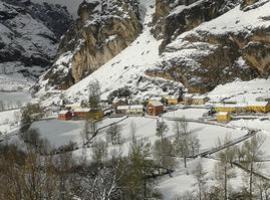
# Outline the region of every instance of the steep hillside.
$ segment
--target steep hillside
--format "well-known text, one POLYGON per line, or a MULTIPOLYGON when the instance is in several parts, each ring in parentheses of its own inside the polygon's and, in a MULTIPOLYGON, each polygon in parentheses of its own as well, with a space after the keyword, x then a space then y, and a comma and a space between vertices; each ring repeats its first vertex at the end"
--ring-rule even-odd
POLYGON ((166 18, 164 27, 164 39, 161 48, 161 53, 162 60, 157 70, 148 73, 154 76, 166 77, 173 80, 182 82, 191 92, 206 92, 218 85, 233 81, 238 78, 245 80, 249 80, 258 77, 265 78, 269 76, 270 70, 270 53, 269 48, 270 42, 269 37, 270 23, 269 12, 270 4, 269 0, 255 1, 244 1, 241 5, 236 2, 231 1, 227 9, 226 13, 212 20, 210 15, 215 11, 217 16, 220 8, 224 8, 221 1, 221 6, 213 1, 198 1, 190 5, 186 6, 181 5, 174 8, 166 18), (201 16, 196 16, 195 13, 201 13, 204 18, 202 21, 201 16), (207 15, 205 17, 204 11, 206 11, 207 15), (208 22, 201 23, 204 20, 208 22))
POLYGON ((270 19, 269 14, 270 0, 245 1, 237 0, 222 1, 206 0, 187 0, 183 1, 169 0, 150 0, 146 1, 140 0, 139 4, 128 1, 111 2, 107 4, 102 1, 85 1, 79 8, 80 18, 76 24, 66 35, 61 42, 58 59, 51 70, 43 76, 40 82, 40 93, 70 88, 64 93, 73 100, 83 99, 87 97, 89 83, 95 79, 100 80, 104 99, 113 91, 128 87, 135 99, 144 98, 161 94, 178 94, 183 85, 190 92, 208 92, 220 84, 231 82, 238 79, 249 80, 256 78, 265 78, 269 76, 269 53, 269 37, 270 19), (120 32, 115 31, 114 18, 121 21, 121 27, 120 32), (113 15, 107 15, 108 11, 113 12, 113 15), (103 23, 95 19, 102 19, 103 23))
POLYGON ((58 88, 65 89, 92 73, 119 53, 124 49, 137 37, 141 30, 141 26, 139 22, 139 10, 137 1, 108 1, 103 0, 99 1, 85 1, 80 5, 78 13, 80 17, 79 18, 71 29, 66 33, 59 46, 59 58, 50 71, 45 75, 44 79, 47 80, 50 86, 57 86, 58 88))
MULTIPOLYGON (((154 0, 144 1, 139 5, 141 22, 143 28, 141 34, 119 54, 95 71, 90 75, 71 87, 63 93, 69 101, 75 101, 79 102, 88 98, 88 86, 93 80, 97 80, 100 82, 102 90, 102 98, 105 99, 114 91, 120 89, 128 89, 131 93, 134 99, 141 99, 162 94, 178 94, 182 86, 181 83, 178 83, 158 78, 152 78, 145 75, 145 70, 153 68, 156 64, 159 58, 158 49, 161 41, 156 40, 151 33, 151 27, 152 17, 155 11, 155 4, 154 0)), ((40 83, 42 89, 40 90, 39 94, 44 94, 53 93, 49 100, 46 94, 46 100, 57 102, 59 95, 54 95, 56 91, 48 86, 48 80, 40 83)), ((63 62, 65 60, 59 59, 56 64, 63 62)))
MULTIPOLYGON (((42 72, 44 72, 52 63, 57 51, 58 42, 61 36, 68 28, 72 21, 71 17, 66 10, 66 9, 58 5, 41 4, 35 4, 30 1, 4 0, 0 0, 0 79, 8 78, 10 80, 18 81, 18 85, 20 85, 23 78, 38 78, 42 72)), ((25 85, 21 85, 22 88, 25 85)))

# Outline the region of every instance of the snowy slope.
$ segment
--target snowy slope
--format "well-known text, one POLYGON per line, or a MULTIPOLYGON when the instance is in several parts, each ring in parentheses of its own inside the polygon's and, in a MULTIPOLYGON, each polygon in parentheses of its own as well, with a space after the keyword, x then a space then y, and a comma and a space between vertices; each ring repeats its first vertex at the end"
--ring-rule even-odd
POLYGON ((213 91, 209 92, 208 97, 214 102, 218 102, 222 100, 234 101, 236 102, 243 103, 249 101, 253 102, 256 101, 256 98, 261 97, 269 97, 270 95, 270 79, 253 79, 255 80, 247 81, 242 81, 238 80, 234 82, 222 85, 217 86, 213 91))
MULTIPOLYGON (((174 83, 170 81, 158 78, 152 78, 145 75, 144 72, 148 69, 150 69, 156 66, 159 59, 158 49, 161 41, 156 40, 150 32, 151 28, 149 24, 152 20, 152 16, 155 10, 155 0, 141 1, 141 2, 141 10, 143 29, 142 33, 138 37, 138 38, 119 54, 90 75, 81 81, 71 87, 67 91, 63 92, 70 101, 79 101, 88 97, 88 86, 93 80, 97 80, 100 82, 102 90, 102 98, 106 99, 111 92, 120 88, 127 87, 132 91, 134 100, 141 99, 153 96, 169 94, 176 94, 182 85, 179 83, 174 83)), ((68 63, 69 56, 67 56, 57 61, 68 63)), ((44 90, 45 80, 42 84, 44 90)), ((40 90, 41 94, 45 92, 40 90)))
MULTIPOLYGON (((269 58, 268 54, 269 42, 268 34, 270 25, 269 14, 270 1, 265 0, 261 0, 253 5, 254 9, 248 9, 242 10, 239 5, 220 16, 216 18, 203 23, 194 28, 189 31, 183 33, 176 37, 166 46, 162 56, 163 64, 159 71, 179 71, 179 76, 178 80, 184 82, 185 86, 194 90, 199 89, 204 92, 211 90, 216 86, 220 84, 231 82, 238 78, 245 80, 249 80, 255 77, 267 77, 269 74, 269 58)), ((170 77, 174 78, 173 72, 170 77)), ((176 14, 174 10, 171 15, 176 14)), ((181 8, 176 12, 181 12, 181 8)))

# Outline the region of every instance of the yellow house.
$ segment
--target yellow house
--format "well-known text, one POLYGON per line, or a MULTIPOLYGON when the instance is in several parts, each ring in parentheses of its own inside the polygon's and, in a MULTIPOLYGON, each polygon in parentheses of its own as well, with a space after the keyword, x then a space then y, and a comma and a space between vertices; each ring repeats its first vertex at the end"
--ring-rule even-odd
POLYGON ((252 102, 248 104, 248 111, 250 112, 261 113, 265 113, 270 112, 270 102, 260 102, 256 101, 258 102, 252 102))
POLYGON ((232 113, 237 111, 237 106, 233 104, 215 104, 217 105, 213 105, 215 106, 213 107, 216 112, 225 112, 232 113))
POLYGON ((231 117, 229 113, 227 112, 220 112, 216 114, 216 118, 217 122, 223 122, 221 123, 228 122, 231 120, 231 117))
POLYGON ((237 113, 251 112, 260 113, 265 113, 270 112, 270 102, 264 102, 254 101, 256 102, 251 102, 239 104, 218 104, 214 105, 214 109, 216 112, 220 112, 237 113))

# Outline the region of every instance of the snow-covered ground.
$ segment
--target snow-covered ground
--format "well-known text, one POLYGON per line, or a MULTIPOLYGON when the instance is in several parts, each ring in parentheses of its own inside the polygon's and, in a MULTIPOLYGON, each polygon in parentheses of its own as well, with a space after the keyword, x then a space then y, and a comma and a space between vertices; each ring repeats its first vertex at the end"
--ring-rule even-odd
MULTIPOLYGON (((269 10, 270 2, 269 2, 256 9, 252 9, 247 11, 244 11, 240 9, 240 5, 221 16, 215 19, 205 23, 203 23, 198 27, 191 31, 192 33, 201 32, 199 31, 205 32, 209 32, 216 35, 223 34, 227 32, 232 33, 246 32, 250 32, 256 28, 257 27, 265 27, 270 26, 270 22, 269 20, 265 20, 263 19, 269 17, 269 10)), ((257 4, 268 1, 266 0, 260 0, 257 4)), ((185 35, 190 34, 190 32, 185 32, 181 37, 185 35)))
POLYGON ((4 108, 7 109, 17 109, 23 106, 31 101, 31 96, 28 91, 22 91, 20 92, 0 92, 0 101, 4 103, 4 108))
POLYGON ((30 128, 35 129, 37 129, 42 137, 47 139, 50 142, 51 146, 56 148, 65 145, 69 144, 71 142, 79 143, 80 145, 81 140, 81 136, 80 134, 84 126, 85 121, 71 121, 65 122, 67 121, 51 120, 43 120, 45 121, 34 122, 31 126, 30 128))
MULTIPOLYGON (((253 120, 242 120, 244 119, 230 122, 230 125, 246 127, 254 129, 261 129, 262 131, 261 133, 264 139, 263 145, 262 145, 261 149, 263 152, 263 160, 270 160, 270 151, 269 147, 270 141, 270 120, 261 120, 257 119, 253 120)), ((270 172, 269 175, 270 177, 270 172)))
MULTIPOLYGON (((135 127, 135 135, 138 140, 143 140, 144 142, 153 144, 158 138, 156 135, 156 129, 157 119, 145 117, 130 117, 126 118, 107 118, 97 124, 98 129, 110 124, 121 121, 119 125, 121 128, 121 136, 123 140, 123 144, 119 149, 119 146, 108 143, 108 148, 109 156, 118 152, 120 152, 124 156, 128 154, 129 149, 132 138, 132 127, 135 127)), ((71 141, 77 143, 79 147, 82 147, 82 140, 81 133, 83 130, 85 122, 83 121, 70 121, 48 120, 36 122, 30 127, 38 129, 42 137, 47 139, 53 147, 58 147, 67 144, 71 141)), ((188 191, 196 192, 195 180, 192 174, 194 168, 199 159, 200 158, 188 161, 188 169, 184 169, 183 162, 178 159, 180 161, 171 177, 167 176, 162 177, 157 183, 157 188, 164 196, 166 200, 174 200, 178 196, 188 191)), ((197 123, 191 122, 193 123, 188 123, 188 127, 192 134, 196 134, 200 142, 201 147, 200 151, 208 150, 217 146, 218 139, 223 139, 227 136, 231 136, 232 141, 248 133, 240 128, 234 129, 220 126, 197 123)), ((207 185, 211 186, 215 184, 215 168, 217 161, 209 159, 202 159, 203 168, 208 172, 207 177, 207 185)), ((241 171, 235 168, 235 176, 229 181, 233 189, 237 189, 241 182, 241 171)), ((87 160, 91 160, 92 150, 91 145, 90 148, 84 149, 81 148, 73 152, 74 156, 78 158, 86 152, 87 160)), ((174 132, 174 126, 175 122, 164 120, 164 121, 168 126, 168 130, 165 136, 173 140, 174 132)), ((95 138, 93 142, 101 140, 106 141, 106 129, 102 129, 95 138)))
MULTIPOLYGON (((193 171, 200 161, 201 165, 202 163, 203 171, 206 172, 205 178, 206 182, 206 186, 209 188, 212 186, 219 184, 215 178, 216 176, 216 170, 218 162, 214 160, 210 159, 202 158, 198 158, 193 160, 189 160, 187 163, 187 169, 185 169, 183 165, 183 161, 181 161, 175 172, 172 175, 172 177, 166 176, 168 177, 163 177, 157 187, 157 188, 162 194, 165 200, 170 200, 183 199, 179 197, 188 191, 194 195, 198 194, 198 190, 195 177, 193 175, 193 171)), ((236 191, 243 184, 242 173, 238 168, 234 168, 233 171, 234 176, 228 181, 228 185, 232 190, 236 191)))
POLYGON ((20 119, 20 111, 18 110, 14 110, 10 111, 0 112, 0 132, 3 134, 9 133, 11 131, 17 128, 18 128, 19 123, 20 119))
MULTIPOLYGON (((45 121, 35 122, 31 127, 39 130, 41 135, 46 138, 51 142, 53 146, 58 147, 62 145, 66 144, 70 141, 75 142, 80 146, 82 143, 81 132, 84 126, 82 121, 68 121, 50 120, 45 121)), ((138 117, 130 117, 118 124, 121 128, 121 135, 124 142, 122 149, 124 155, 127 155, 130 143, 132 139, 132 123, 136 128, 135 135, 137 139, 144 140, 153 144, 158 138, 156 135, 156 128, 157 120, 152 118, 138 117)), ((196 134, 200 142, 201 147, 200 150, 203 151, 216 147, 218 139, 223 139, 230 134, 232 140, 240 137, 246 134, 248 132, 238 129, 234 129, 211 125, 202 124, 196 123, 188 123, 189 129, 192 133, 192 134, 196 134)), ((175 122, 165 120, 165 122, 168 126, 168 130, 165 137, 173 138, 174 134, 174 126, 175 122)), ((99 128, 122 120, 124 118, 113 118, 111 119, 106 119, 102 122, 98 124, 99 128)), ((95 141, 102 140, 106 141, 106 129, 102 129, 99 133, 95 140, 95 141)), ((119 147, 113 146, 109 146, 109 150, 112 150, 119 147)))
MULTIPOLYGON (((16 69, 12 69, 12 70, 10 73, 6 74, 5 75, 3 71, 4 69, 4 64, 0 64, 0 91, 17 91, 17 90, 30 88, 34 83, 35 82, 31 79, 29 79, 25 78, 23 75, 13 72, 16 72, 16 69), (13 74, 10 74, 11 73, 13 74)), ((8 65, 5 62, 5 67, 7 67, 9 71, 10 69, 11 66, 12 68, 12 64, 8 65)))
POLYGON ((166 117, 175 117, 180 118, 178 117, 183 117, 187 119, 193 119, 197 120, 203 117, 203 114, 207 113, 209 111, 206 109, 197 109, 190 108, 186 109, 177 109, 179 110, 169 112, 164 114, 163 116, 166 117))
POLYGON ((266 97, 266 96, 270 97, 270 79, 253 79, 255 80, 247 81, 242 81, 238 80, 231 83, 226 84, 217 86, 213 91, 209 92, 208 97, 209 97, 211 101, 218 102, 224 99, 230 101, 234 101, 242 103, 249 101, 255 101, 257 97, 266 97))

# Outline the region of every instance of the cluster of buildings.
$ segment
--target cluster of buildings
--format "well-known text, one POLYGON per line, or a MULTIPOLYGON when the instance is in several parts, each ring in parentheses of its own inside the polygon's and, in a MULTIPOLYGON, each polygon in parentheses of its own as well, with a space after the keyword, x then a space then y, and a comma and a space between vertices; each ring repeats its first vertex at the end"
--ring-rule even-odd
POLYGON ((80 120, 91 119, 98 120, 102 118, 103 117, 103 113, 101 110, 97 109, 84 108, 82 107, 78 104, 68 104, 70 105, 65 105, 65 109, 59 112, 58 115, 58 119, 66 121, 67 120, 73 120, 71 119, 80 120))
POLYGON ((249 101, 245 103, 241 103, 229 101, 214 103, 215 102, 207 103, 209 99, 206 95, 194 94, 184 94, 181 98, 172 96, 167 96, 154 99, 150 99, 142 104, 133 104, 124 98, 120 99, 116 98, 111 105, 107 105, 107 109, 94 110, 89 108, 84 108, 77 104, 73 104, 65 105, 65 110, 60 111, 58 117, 59 120, 84 119, 91 119, 98 120, 102 119, 104 115, 113 113, 117 115, 123 115, 142 116, 146 115, 151 116, 158 116, 164 112, 165 112, 165 105, 170 106, 179 104, 186 105, 202 105, 206 106, 212 109, 208 112, 215 115, 217 122, 227 122, 231 120, 231 114, 248 113, 265 113, 270 112, 270 97, 260 97, 253 101, 249 101))
POLYGON ((226 102, 215 104, 213 106, 213 110, 217 113, 216 116, 217 121, 222 122, 227 122, 231 120, 231 115, 232 113, 236 114, 251 113, 266 113, 270 112, 270 98, 259 97, 254 101, 248 101, 244 103, 232 102, 226 102))
POLYGON ((120 105, 115 108, 115 112, 116 114, 129 115, 137 115, 142 116, 146 114, 152 116, 157 116, 163 113, 164 111, 164 105, 159 101, 149 101, 146 106, 142 105, 120 105))
POLYGON ((194 94, 185 94, 183 97, 183 101, 181 102, 185 105, 202 105, 206 104, 209 100, 209 99, 206 95, 194 94))

